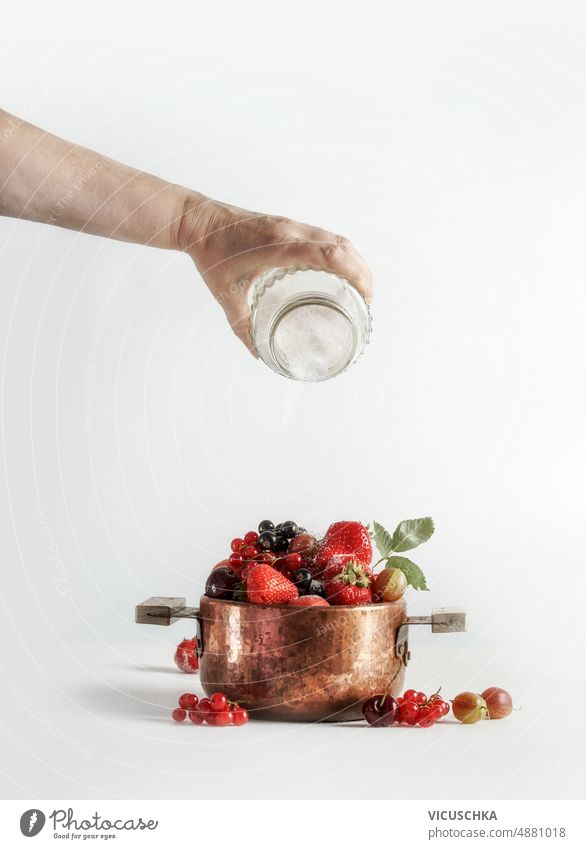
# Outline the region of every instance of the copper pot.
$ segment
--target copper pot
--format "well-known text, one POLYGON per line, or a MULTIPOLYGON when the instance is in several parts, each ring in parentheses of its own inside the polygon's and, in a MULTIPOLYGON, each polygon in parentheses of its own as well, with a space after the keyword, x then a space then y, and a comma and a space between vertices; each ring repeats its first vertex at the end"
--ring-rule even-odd
POLYGON ((295 721, 337 721, 361 719, 361 702, 371 694, 386 692, 395 695, 401 691, 408 656, 408 624, 431 624, 433 632, 465 631, 465 614, 459 610, 436 609, 427 617, 407 617, 405 601, 372 605, 317 607, 274 607, 213 599, 203 596, 198 609, 185 607, 185 598, 153 598, 136 607, 136 621, 143 624, 169 624, 181 618, 194 618, 198 625, 198 648, 202 686, 207 695, 219 690, 248 709, 255 718, 295 721))

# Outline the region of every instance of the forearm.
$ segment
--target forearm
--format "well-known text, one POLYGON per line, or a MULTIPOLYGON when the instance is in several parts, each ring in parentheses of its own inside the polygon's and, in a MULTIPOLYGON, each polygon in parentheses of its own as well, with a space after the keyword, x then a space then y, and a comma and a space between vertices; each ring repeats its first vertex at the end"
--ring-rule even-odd
POLYGON ((193 207, 202 196, 63 140, 0 110, 0 214, 54 225, 120 240, 164 248, 178 248, 177 235, 186 200, 193 207))
POLYGON ((259 275, 271 268, 285 267, 320 268, 347 279, 367 298, 372 297, 372 279, 368 267, 347 239, 327 231, 281 217, 248 211, 217 201, 124 165, 47 133, 0 110, 0 214, 59 226, 101 236, 163 248, 178 249, 190 255, 209 289, 221 305, 233 330, 254 354, 249 332, 249 288, 259 275))

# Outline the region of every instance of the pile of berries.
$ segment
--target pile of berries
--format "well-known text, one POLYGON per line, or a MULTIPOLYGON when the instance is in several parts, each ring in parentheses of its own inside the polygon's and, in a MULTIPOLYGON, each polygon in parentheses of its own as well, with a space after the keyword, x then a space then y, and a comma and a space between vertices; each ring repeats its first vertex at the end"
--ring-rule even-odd
POLYGON ((315 580, 311 571, 317 549, 317 540, 296 522, 289 520, 276 525, 270 520, 265 519, 258 525, 258 531, 249 531, 242 536, 231 540, 231 555, 213 568, 206 583, 206 595, 215 598, 265 604, 280 604, 295 603, 300 596, 324 597, 324 584, 315 580), (248 580, 253 568, 256 573, 253 580, 248 580))
POLYGON ((405 724, 411 726, 430 727, 449 713, 450 705, 440 697, 439 691, 433 694, 428 698, 424 693, 410 689, 396 699, 389 695, 374 695, 365 701, 362 708, 363 715, 370 726, 387 727, 394 724, 405 724))
POLYGON ((198 699, 197 695, 190 693, 186 693, 180 696, 177 708, 172 711, 172 719, 177 722, 183 722, 188 718, 195 725, 228 726, 232 725, 239 726, 246 724, 249 718, 248 712, 235 702, 230 702, 223 693, 218 692, 207 698, 198 699))
POLYGON ((370 604, 373 600, 373 573, 369 565, 372 559, 372 545, 368 529, 361 522, 351 521, 332 523, 321 541, 290 520, 275 525, 271 520, 262 520, 257 531, 250 531, 232 540, 230 557, 215 565, 206 582, 206 595, 213 598, 271 605, 290 604, 304 606, 313 606, 370 604))
POLYGON ((373 522, 373 531, 359 521, 340 521, 332 523, 320 540, 291 520, 276 525, 269 519, 261 520, 257 531, 249 531, 231 541, 231 552, 228 558, 215 565, 207 580, 205 594, 211 598, 269 605, 360 605, 397 602, 410 584, 417 589, 427 589, 424 575, 416 564, 396 553, 408 551, 426 541, 434 531, 431 517, 401 521, 392 535, 378 522, 373 522), (372 538, 382 555, 372 568, 373 551, 372 538), (373 569, 384 563, 384 569, 375 575, 373 569))

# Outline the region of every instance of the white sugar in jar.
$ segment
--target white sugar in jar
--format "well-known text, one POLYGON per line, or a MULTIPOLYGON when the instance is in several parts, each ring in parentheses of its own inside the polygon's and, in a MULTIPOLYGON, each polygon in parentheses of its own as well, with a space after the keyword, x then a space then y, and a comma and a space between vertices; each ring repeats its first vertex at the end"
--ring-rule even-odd
POLYGON ((251 335, 254 346, 262 360, 275 371, 291 379, 314 382, 326 380, 342 372, 358 359, 369 341, 371 330, 371 317, 368 304, 352 284, 336 275, 321 270, 278 268, 263 274, 255 283, 251 291, 251 335))

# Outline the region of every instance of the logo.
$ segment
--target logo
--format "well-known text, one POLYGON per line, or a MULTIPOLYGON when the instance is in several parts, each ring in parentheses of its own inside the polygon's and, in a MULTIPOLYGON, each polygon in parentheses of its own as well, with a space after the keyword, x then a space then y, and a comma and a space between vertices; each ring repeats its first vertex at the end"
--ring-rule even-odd
POLYGON ((44 826, 46 819, 44 813, 38 809, 30 809, 23 813, 20 819, 20 829, 23 835, 27 837, 33 837, 40 833, 44 826))

